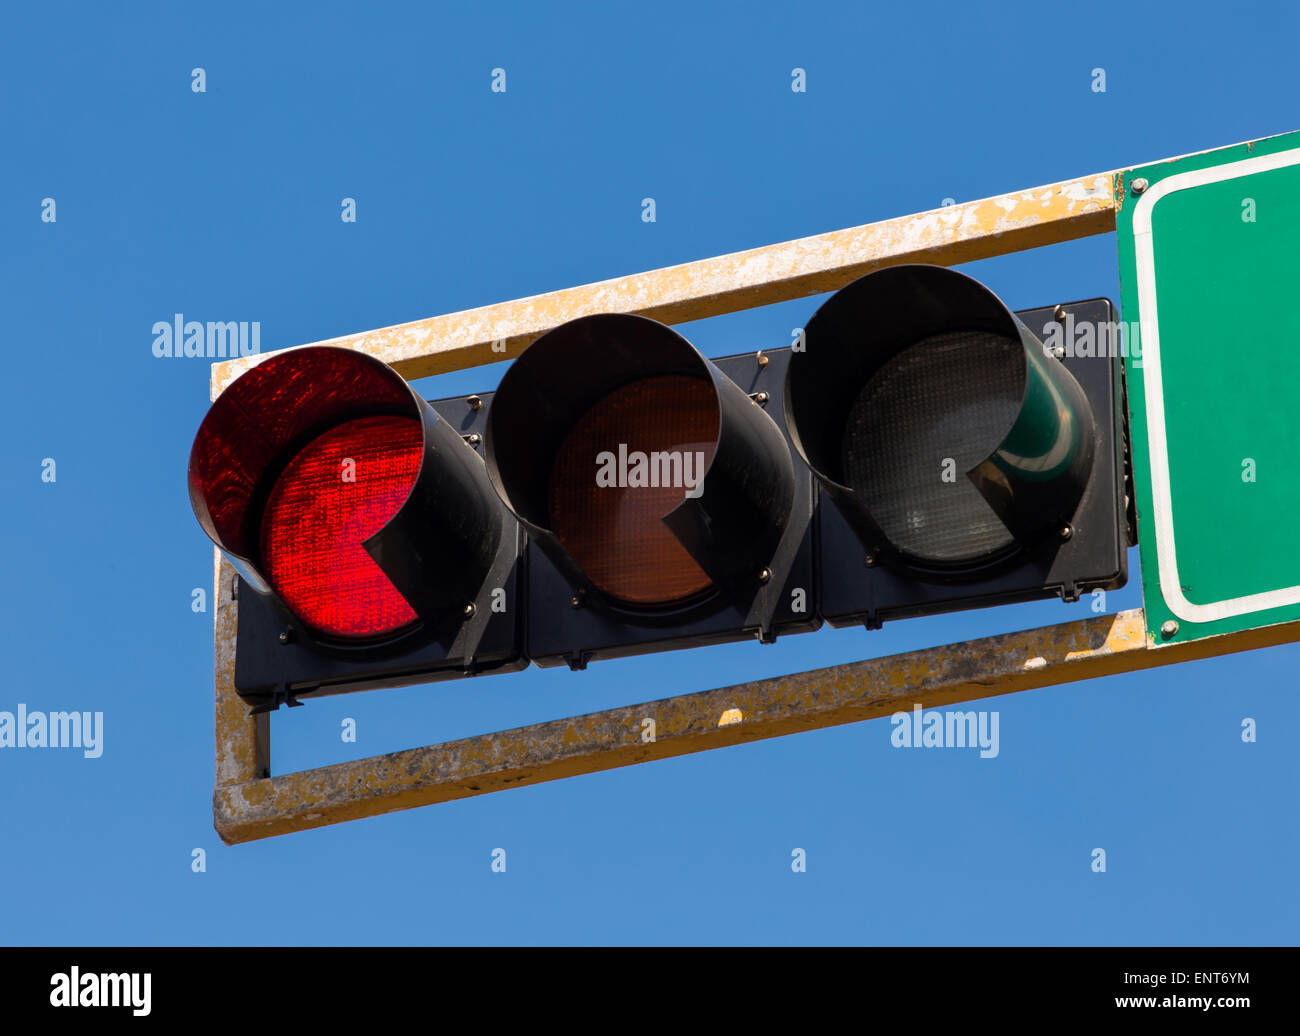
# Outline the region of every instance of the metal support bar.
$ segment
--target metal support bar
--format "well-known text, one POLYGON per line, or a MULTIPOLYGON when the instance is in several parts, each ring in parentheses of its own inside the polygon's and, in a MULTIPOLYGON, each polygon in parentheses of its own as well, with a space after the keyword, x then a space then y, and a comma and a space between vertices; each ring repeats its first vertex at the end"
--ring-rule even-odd
POLYGON ((234 598, 236 576, 233 568, 214 547, 215 565, 215 584, 213 598, 216 604, 214 648, 215 698, 215 782, 217 787, 243 784, 270 776, 270 718, 267 712, 251 716, 249 706, 237 694, 234 681, 238 602, 234 598))
POLYGON ((1166 646, 1148 645, 1141 609, 1043 628, 768 679, 493 733, 272 778, 227 784, 214 790, 215 827, 228 845, 409 808, 885 716, 919 705, 934 707, 1300 640, 1300 622, 1166 646), (654 741, 645 740, 646 719, 654 720, 654 741))
MULTIPOLYGON (((573 318, 598 313, 632 313, 675 324, 836 290, 869 271, 889 265, 914 261, 949 266, 1115 230, 1113 173, 1100 174, 670 267, 319 342, 357 349, 390 364, 408 380, 513 358, 544 332, 573 318)), ((239 375, 274 352, 213 364, 211 386, 213 400, 239 375)))

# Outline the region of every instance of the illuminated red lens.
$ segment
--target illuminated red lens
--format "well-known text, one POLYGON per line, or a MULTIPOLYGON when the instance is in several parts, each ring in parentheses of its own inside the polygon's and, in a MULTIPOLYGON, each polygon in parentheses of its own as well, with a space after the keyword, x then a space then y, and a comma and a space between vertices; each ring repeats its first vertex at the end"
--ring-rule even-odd
POLYGON ((263 567, 273 587, 293 612, 316 630, 342 637, 366 636, 397 631, 418 618, 361 544, 389 521, 406 500, 419 473, 423 441, 420 421, 401 416, 372 416, 346 421, 319 436, 294 457, 274 484, 262 517, 261 547, 263 567))
POLYGON ((658 376, 629 384, 602 399, 576 423, 557 452, 549 488, 552 527, 559 540, 596 587, 615 600, 643 608, 681 604, 711 588, 711 580, 661 520, 685 500, 687 475, 696 486, 712 458, 718 430, 717 400, 711 382, 684 376, 658 376), (636 471, 639 453, 643 459, 641 478, 636 471), (612 458, 615 485, 608 484, 612 458), (597 476, 603 465, 606 476, 599 482, 597 476))

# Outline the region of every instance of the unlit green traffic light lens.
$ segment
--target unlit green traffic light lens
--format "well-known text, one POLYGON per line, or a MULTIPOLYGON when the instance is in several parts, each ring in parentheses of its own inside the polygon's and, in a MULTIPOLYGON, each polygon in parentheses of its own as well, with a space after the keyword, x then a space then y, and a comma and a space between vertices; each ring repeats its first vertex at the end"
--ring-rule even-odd
POLYGON ((895 548, 921 561, 944 565, 971 563, 1003 552, 1015 539, 965 474, 993 454, 1016 420, 1021 405, 1025 374, 1024 349, 1019 341, 984 332, 951 332, 925 339, 899 352, 869 380, 848 412, 843 461, 847 481, 895 548))

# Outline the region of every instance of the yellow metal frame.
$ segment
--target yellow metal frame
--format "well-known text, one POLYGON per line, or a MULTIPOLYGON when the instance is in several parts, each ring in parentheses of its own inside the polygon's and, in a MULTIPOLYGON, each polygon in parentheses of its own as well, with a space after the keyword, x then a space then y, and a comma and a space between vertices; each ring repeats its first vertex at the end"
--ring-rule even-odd
MULTIPOLYGON (((632 313, 675 324, 836 290, 871 270, 908 261, 951 266, 1034 247, 1114 231, 1113 174, 1105 173, 985 200, 981 200, 540 295, 315 343, 344 346, 367 353, 389 364, 409 380, 512 358, 547 330, 578 317, 598 313, 632 313)), ((235 378, 274 352, 213 364, 210 396, 214 400, 235 378)))
MULTIPOLYGON (((936 706, 1300 640, 1300 622, 1168 646, 1148 643, 1140 610, 717 689, 279 776, 271 777, 269 717, 251 715, 233 687, 237 616, 234 570, 216 553, 214 826, 227 845, 444 801, 886 715, 918 704, 936 706)), ((331 340, 378 357, 410 379, 512 358, 542 333, 575 317, 602 312, 630 312, 678 323, 836 290, 869 270, 909 261, 949 266, 1115 230, 1116 174, 1104 173, 1029 190, 331 340)), ((214 364, 210 389, 214 398, 268 353, 214 364)))

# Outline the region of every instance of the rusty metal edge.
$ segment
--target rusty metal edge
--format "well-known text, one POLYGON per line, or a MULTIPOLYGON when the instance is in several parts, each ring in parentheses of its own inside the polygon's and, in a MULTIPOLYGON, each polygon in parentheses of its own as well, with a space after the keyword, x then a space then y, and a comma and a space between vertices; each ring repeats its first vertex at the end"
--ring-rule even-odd
POLYGON ((270 737, 269 714, 249 716, 249 707, 237 694, 234 683, 238 603, 234 598, 235 571, 214 546, 214 600, 217 604, 214 621, 215 747, 215 787, 237 785, 268 776, 270 772, 270 737))
MULTIPOLYGON (((1114 173, 1100 173, 1076 179, 599 282, 313 343, 344 346, 368 353, 396 368, 407 380, 509 359, 543 333, 577 316, 611 312, 633 313, 676 324, 835 290, 873 269, 906 262, 923 262, 949 266, 1115 230, 1114 173)), ((210 390, 213 399, 240 375, 275 351, 213 363, 210 390)))
POLYGON ((1300 640, 1300 622, 1160 647, 1146 641, 1143 611, 1136 610, 710 690, 270 778, 249 780, 215 788, 213 805, 217 832, 229 845, 386 813, 626 766, 885 716, 914 706, 934 707, 1300 640), (654 740, 647 740, 647 719, 654 721, 654 740))

